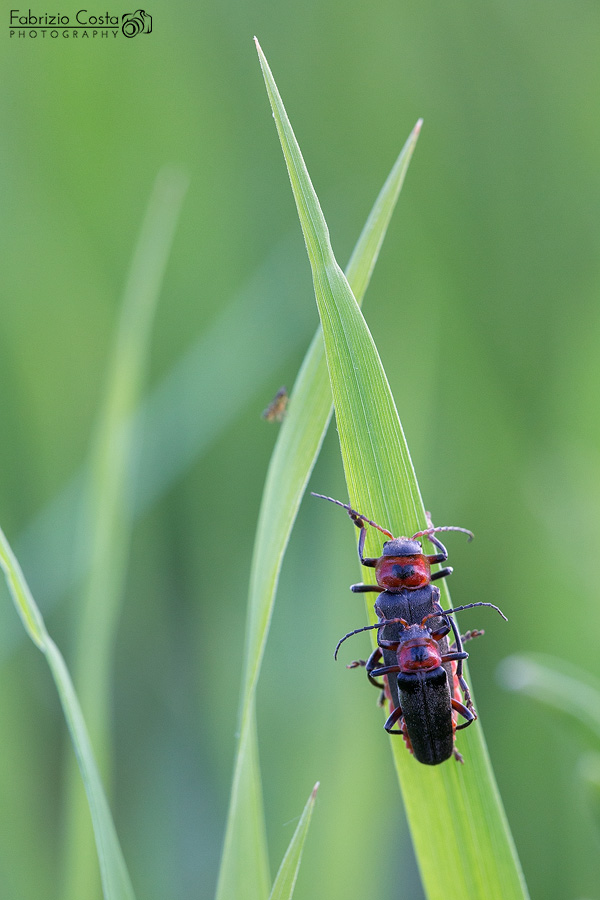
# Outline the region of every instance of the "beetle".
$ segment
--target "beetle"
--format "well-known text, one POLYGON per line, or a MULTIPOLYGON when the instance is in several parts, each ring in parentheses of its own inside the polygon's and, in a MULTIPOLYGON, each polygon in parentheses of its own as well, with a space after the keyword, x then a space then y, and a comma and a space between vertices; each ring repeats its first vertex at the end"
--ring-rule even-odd
MULTIPOLYGON (((441 630, 443 620, 449 626, 439 638, 441 654, 445 656, 450 650, 446 636, 452 629, 455 649, 459 654, 463 651, 464 638, 460 634, 455 619, 442 608, 440 602, 440 592, 437 586, 429 584, 424 587, 412 590, 384 591, 377 597, 374 608, 380 622, 388 622, 401 619, 412 625, 420 624, 425 617, 433 616, 434 624, 441 630)), ((462 692, 465 704, 476 716, 468 685, 463 676, 463 660, 468 657, 458 656, 455 661, 456 663, 453 667, 450 660, 444 660, 442 664, 446 670, 449 682, 458 686, 462 692)), ((389 698, 394 708, 399 702, 396 681, 388 680, 389 698)), ((386 665, 393 665, 395 657, 382 643, 379 658, 383 655, 386 665)), ((398 630, 387 628, 383 635, 388 639, 394 640, 398 630)), ((478 636, 484 632, 477 632, 470 637, 478 636)), ((369 679, 371 683, 376 684, 373 680, 369 679)))
MULTIPOLYGON (((470 530, 456 526, 433 526, 428 513, 428 528, 415 534, 410 538, 402 536, 395 538, 389 531, 342 502, 331 497, 313 492, 313 496, 331 502, 344 508, 360 532, 358 543, 358 555, 362 565, 375 569, 376 584, 353 583, 350 588, 354 593, 375 592, 380 593, 374 606, 378 616, 389 619, 401 617, 411 624, 418 624, 428 613, 443 612, 439 602, 440 592, 431 582, 450 575, 454 569, 447 566, 433 573, 430 568, 433 564, 445 562, 448 558, 447 549, 435 534, 444 531, 458 531, 466 534, 470 542, 474 536, 470 530), (391 539, 384 543, 381 557, 367 557, 363 556, 368 523, 391 539), (419 537, 427 537, 438 550, 436 554, 425 555, 419 537)), ((455 675, 462 690, 467 707, 473 710, 469 689, 462 673, 462 659, 459 659, 454 671, 450 665, 445 665, 450 681, 455 675)), ((458 652, 462 651, 462 640, 454 619, 450 615, 449 620, 458 652)), ((390 687, 392 701, 396 706, 399 700, 393 682, 390 687)), ((442 653, 448 652, 447 641, 442 641, 442 653)))
POLYGON ((431 574, 431 565, 447 561, 448 553, 445 547, 434 534, 443 531, 458 531, 466 534, 470 542, 473 538, 473 534, 470 530, 456 526, 433 526, 428 514, 428 529, 417 532, 410 538, 402 536, 396 538, 386 529, 354 510, 349 505, 330 497, 312 492, 312 496, 327 500, 346 509, 350 517, 360 532, 358 546, 358 553, 361 564, 366 567, 375 568, 377 585, 359 583, 351 586, 352 592, 361 592, 409 589, 413 590, 427 585, 432 581, 448 576, 454 570, 450 567, 445 567, 431 574), (381 557, 364 557, 363 553, 367 530, 367 523, 390 538, 384 545, 381 557), (439 553, 429 555, 423 554, 422 545, 418 537, 427 537, 438 549, 439 553))
MULTIPOLYGON (((349 666, 365 665, 369 680, 378 688, 384 687, 375 678, 385 676, 390 686, 395 682, 396 699, 384 727, 389 734, 401 734, 409 750, 419 762, 428 765, 437 765, 454 755, 458 762, 464 761, 454 745, 456 731, 468 727, 477 717, 473 708, 460 701, 455 666, 468 658, 468 654, 455 644, 444 653, 440 644, 451 630, 450 619, 452 613, 477 606, 491 606, 505 619, 502 612, 491 603, 479 602, 443 611, 441 617, 438 611, 425 615, 420 623, 410 623, 401 616, 390 618, 380 617, 379 623, 351 631, 339 641, 335 653, 335 658, 342 643, 353 634, 377 628, 377 647, 366 662, 357 660, 349 666), (447 664, 452 667, 452 678, 448 679, 447 664), (466 720, 457 725, 457 714, 466 720), (388 633, 386 638, 381 635, 382 628, 388 633), (388 678, 395 673, 396 679, 388 678)), ((462 636, 461 642, 479 636, 482 632, 473 630, 462 636)))
POLYGON ((409 749, 421 763, 432 765, 440 764, 452 755, 462 763, 462 757, 454 747, 455 731, 470 725, 477 717, 462 668, 468 655, 463 648, 464 641, 482 635, 483 631, 471 631, 462 637, 451 613, 480 605, 491 606, 504 616, 493 604, 483 602, 447 610, 441 609, 439 589, 431 582, 452 574, 452 567, 445 567, 432 574, 431 565, 444 562, 449 558, 446 548, 435 535, 441 531, 462 531, 472 540, 472 531, 456 526, 433 526, 428 513, 428 528, 409 537, 394 538, 390 532, 346 504, 325 495, 313 494, 345 508, 359 531, 358 553, 361 564, 375 569, 376 584, 355 584, 350 587, 353 592, 375 591, 379 593, 374 606, 379 623, 349 633, 339 643, 335 653, 346 638, 361 631, 377 628, 378 646, 366 663, 361 660, 350 664, 349 669, 364 664, 371 684, 386 690, 392 711, 384 727, 391 734, 402 733, 409 749), (388 537, 380 557, 364 557, 367 523, 388 537), (436 554, 425 555, 419 537, 427 537, 438 550, 436 554), (452 630, 455 644, 450 648, 446 639, 452 630), (466 720, 460 725, 456 725, 457 713, 466 720), (384 676, 385 684, 375 681, 376 676, 384 676), (464 704, 460 699, 459 687, 463 694, 464 704), (392 728, 400 720, 399 728, 392 728))

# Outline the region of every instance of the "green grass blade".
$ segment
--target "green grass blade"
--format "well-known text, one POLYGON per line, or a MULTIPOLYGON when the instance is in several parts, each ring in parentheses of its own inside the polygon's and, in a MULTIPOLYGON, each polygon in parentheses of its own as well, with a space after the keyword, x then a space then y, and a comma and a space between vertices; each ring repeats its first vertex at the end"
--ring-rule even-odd
POLYGON ((313 789, 304 809, 297 827, 283 859, 273 885, 269 900, 291 900, 294 890, 298 874, 303 851, 313 811, 319 783, 317 783, 313 789))
MULTIPOLYGON (((321 329, 319 326, 309 348, 290 396, 290 402, 270 462, 260 511, 250 584, 250 617, 246 655, 243 708, 255 690, 267 636, 280 567, 296 514, 326 431, 333 408, 321 329)), ((377 198, 354 249, 347 268, 348 279, 357 292, 357 301, 362 303, 375 263, 404 180, 421 127, 420 119, 405 144, 377 198)))
POLYGON ((0 529, 0 565, 4 571, 9 589, 17 610, 30 637, 46 657, 56 684, 88 799, 94 831, 105 900, 136 900, 124 861, 79 703, 70 677, 60 652, 48 634, 40 612, 34 601, 19 565, 2 531, 0 529))
MULTIPOLYGON (((264 55, 258 46, 265 81, 290 178, 311 265, 316 298, 322 325, 343 460, 351 504, 398 534, 410 534, 425 524, 424 508, 400 421, 378 353, 349 285, 333 255, 327 226, 282 102, 264 55)), ((461 741, 467 764, 462 767, 451 761, 433 768, 418 765, 399 740, 391 741, 414 845, 426 893, 430 900, 448 900, 450 885, 452 896, 468 900, 510 900, 528 896, 486 751, 480 722, 461 741), (432 841, 432 816, 435 837, 432 841)), ((374 535, 370 535, 365 555, 375 555, 378 546, 374 535)))
MULTIPOLYGON (((180 171, 164 168, 157 176, 133 257, 125 290, 103 404, 99 416, 91 454, 91 475, 84 533, 91 534, 91 565, 83 596, 75 653, 74 678, 103 780, 110 792, 111 766, 110 711, 112 656, 123 593, 124 582, 133 524, 131 494, 136 435, 132 427, 132 414, 139 404, 150 344, 152 324, 177 222, 188 180, 180 171)), ((64 850, 64 883, 62 895, 65 900, 92 899, 98 892, 97 866, 86 801, 76 769, 69 757, 66 786, 67 805, 64 850)))
MULTIPOLYGON (((246 652, 242 693, 240 735, 216 900, 229 900, 256 888, 256 900, 266 897, 264 872, 268 870, 266 843, 260 851, 255 844, 255 835, 248 836, 244 823, 249 820, 264 823, 261 795, 247 782, 260 780, 257 750, 255 745, 254 696, 267 637, 281 564, 297 511, 325 434, 332 412, 332 399, 320 326, 308 351, 291 394, 287 414, 281 427, 268 470, 258 523, 250 583, 246 652), (238 865, 241 858, 254 860, 253 874, 238 865), (243 840, 252 841, 254 856, 243 840), (251 747, 251 761, 245 756, 251 747)), ((421 126, 420 120, 413 130, 392 169, 371 211, 348 264, 348 275, 356 289, 358 299, 362 300, 402 186, 421 126)), ((257 835, 264 835, 264 824, 257 825, 257 835)))
POLYGON ((502 684, 506 687, 530 697, 578 721, 587 729, 600 739, 600 682, 589 674, 553 656, 533 654, 510 656, 501 663, 500 670, 502 684))
POLYGON ((268 895, 271 881, 267 847, 256 729, 256 717, 254 703, 249 703, 240 734, 237 751, 229 812, 216 896, 225 900, 231 900, 242 895, 249 900, 265 900, 268 895))

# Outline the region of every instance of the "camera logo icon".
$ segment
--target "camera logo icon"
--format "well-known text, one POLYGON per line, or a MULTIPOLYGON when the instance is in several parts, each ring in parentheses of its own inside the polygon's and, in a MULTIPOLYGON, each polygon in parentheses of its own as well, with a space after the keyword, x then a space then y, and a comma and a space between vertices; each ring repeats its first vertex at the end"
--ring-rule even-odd
POLYGON ((122 24, 121 29, 123 34, 128 38, 132 38, 140 34, 149 34, 152 30, 152 17, 141 8, 132 13, 126 13, 122 15, 122 24))

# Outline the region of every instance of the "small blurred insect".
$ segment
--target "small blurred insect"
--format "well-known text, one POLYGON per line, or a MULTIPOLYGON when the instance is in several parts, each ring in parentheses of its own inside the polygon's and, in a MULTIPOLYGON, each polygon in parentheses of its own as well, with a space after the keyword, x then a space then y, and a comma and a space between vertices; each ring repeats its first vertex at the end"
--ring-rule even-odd
POLYGON ((262 418, 269 422, 281 422, 284 418, 289 397, 286 387, 282 386, 278 391, 273 399, 266 409, 262 413, 262 418))
MULTIPOLYGON (((360 583, 350 586, 353 592, 378 591, 375 609, 380 623, 348 633, 335 650, 350 635, 372 628, 378 628, 378 647, 366 663, 362 660, 350 664, 349 669, 364 664, 371 683, 385 690, 392 711, 384 728, 391 733, 402 733, 408 747, 420 762, 434 766, 453 755, 462 763, 462 757, 454 747, 455 730, 468 726, 477 717, 463 673, 463 661, 469 657, 463 649, 463 641, 482 635, 483 631, 473 631, 461 636, 452 614, 440 606, 440 590, 430 582, 452 574, 452 567, 445 567, 431 574, 431 565, 447 561, 448 551, 434 534, 444 531, 462 531, 471 541, 473 534, 466 529, 453 526, 434 527, 428 516, 428 528, 411 536, 394 538, 390 532, 343 503, 325 495, 313 494, 343 507, 359 530, 358 553, 361 564, 375 569, 377 585, 360 583), (375 558, 363 557, 367 523, 391 539, 384 543, 382 555, 375 558), (424 555, 419 537, 427 537, 439 553, 424 555), (452 630, 455 644, 449 648, 446 637, 452 630), (456 723, 456 712, 467 720, 460 727, 456 723), (375 681, 375 676, 384 676, 385 684, 375 681), (392 672, 398 674, 396 679, 386 678, 392 672), (399 730, 391 728, 400 719, 399 730), (459 687, 464 697, 464 705, 460 700, 459 687), (385 666, 377 668, 383 656, 385 666)), ((492 604, 480 603, 458 608, 492 604)))

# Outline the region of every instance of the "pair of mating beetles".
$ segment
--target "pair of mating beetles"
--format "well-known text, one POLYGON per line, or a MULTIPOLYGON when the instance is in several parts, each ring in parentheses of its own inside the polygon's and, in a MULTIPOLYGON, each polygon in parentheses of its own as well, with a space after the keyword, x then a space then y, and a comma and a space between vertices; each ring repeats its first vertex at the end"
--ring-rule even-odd
POLYGON ((454 526, 435 527, 429 520, 427 529, 411 536, 394 538, 391 533, 342 502, 320 494, 313 494, 345 508, 359 531, 358 552, 361 565, 375 569, 377 585, 358 583, 350 587, 353 592, 378 591, 375 608, 379 623, 351 631, 338 642, 335 653, 347 638, 366 630, 377 628, 377 647, 366 662, 362 660, 351 663, 349 667, 365 666, 369 681, 378 688, 384 690, 392 709, 384 727, 389 734, 402 734, 408 748, 418 761, 427 765, 438 765, 453 756, 462 763, 462 757, 455 747, 455 732, 470 725, 477 718, 463 673, 463 661, 469 657, 462 647, 465 641, 481 635, 483 631, 471 631, 461 636, 452 614, 475 606, 490 606, 506 618, 492 603, 479 602, 445 610, 440 605, 440 591, 432 582, 451 574, 453 568, 445 567, 431 574, 431 565, 445 562, 448 557, 447 549, 435 535, 443 531, 462 531, 471 541, 473 534, 466 529, 454 526), (368 524, 388 537, 380 557, 372 558, 363 555, 368 524), (426 537, 438 550, 437 554, 425 555, 419 537, 426 537), (446 640, 451 631, 455 640, 451 647, 446 640), (386 675, 385 684, 376 679, 386 675), (456 724, 459 715, 466 721, 456 724))

